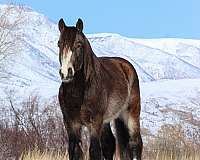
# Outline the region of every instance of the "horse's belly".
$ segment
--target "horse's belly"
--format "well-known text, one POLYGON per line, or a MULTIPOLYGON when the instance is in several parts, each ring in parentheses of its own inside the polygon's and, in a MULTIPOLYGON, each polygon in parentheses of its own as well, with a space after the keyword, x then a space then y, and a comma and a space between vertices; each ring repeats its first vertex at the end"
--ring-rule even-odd
POLYGON ((108 108, 105 114, 104 113, 104 117, 103 122, 106 123, 107 123, 117 118, 122 112, 128 108, 128 97, 125 101, 121 101, 113 99, 109 102, 108 108))

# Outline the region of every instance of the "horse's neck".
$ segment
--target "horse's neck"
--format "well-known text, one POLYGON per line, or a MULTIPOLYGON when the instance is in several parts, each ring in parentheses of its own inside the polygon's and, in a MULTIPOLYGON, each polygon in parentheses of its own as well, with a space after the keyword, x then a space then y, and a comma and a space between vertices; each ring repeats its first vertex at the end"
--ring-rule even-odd
POLYGON ((89 65, 92 65, 92 68, 94 76, 98 74, 100 66, 100 62, 99 62, 98 58, 93 51, 91 46, 88 40, 86 39, 87 46, 86 49, 87 47, 86 51, 87 49, 87 54, 88 54, 91 60, 91 64, 89 65))

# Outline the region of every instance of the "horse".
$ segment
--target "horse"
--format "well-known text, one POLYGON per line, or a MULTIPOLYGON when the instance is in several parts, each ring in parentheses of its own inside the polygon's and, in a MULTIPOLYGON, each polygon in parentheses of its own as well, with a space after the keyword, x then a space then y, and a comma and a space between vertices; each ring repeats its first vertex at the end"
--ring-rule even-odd
POLYGON ((68 151, 70 160, 83 160, 83 155, 81 137, 82 128, 87 127, 90 139, 89 152, 89 156, 90 160, 113 160, 113 159, 117 145, 119 149, 119 156, 121 160, 141 160, 143 144, 140 132, 140 112, 141 108, 140 97, 139 80, 136 71, 130 62, 120 57, 97 57, 93 51, 91 46, 83 31, 83 21, 79 18, 75 26, 67 26, 62 18, 58 21, 58 28, 60 32, 58 43, 60 68, 59 73, 62 81, 59 90, 58 97, 60 106, 63 116, 63 120, 68 136, 68 151), (113 134, 110 123, 112 122, 114 125, 115 134, 113 134))

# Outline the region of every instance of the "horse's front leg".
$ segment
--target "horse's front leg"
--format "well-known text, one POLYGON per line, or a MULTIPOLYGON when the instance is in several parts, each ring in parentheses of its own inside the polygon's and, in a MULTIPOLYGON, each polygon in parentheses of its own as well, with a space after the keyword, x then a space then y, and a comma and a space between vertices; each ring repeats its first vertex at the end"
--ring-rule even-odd
POLYGON ((90 160, 103 160, 103 156, 102 151, 100 140, 101 136, 101 132, 102 124, 97 124, 99 125, 93 124, 92 125, 90 128, 90 143, 89 152, 90 160))
POLYGON ((69 144, 68 148, 69 160, 82 160, 83 158, 83 153, 81 147, 81 127, 76 127, 78 126, 74 127, 69 126, 67 127, 68 139, 69 139, 68 146, 69 144))

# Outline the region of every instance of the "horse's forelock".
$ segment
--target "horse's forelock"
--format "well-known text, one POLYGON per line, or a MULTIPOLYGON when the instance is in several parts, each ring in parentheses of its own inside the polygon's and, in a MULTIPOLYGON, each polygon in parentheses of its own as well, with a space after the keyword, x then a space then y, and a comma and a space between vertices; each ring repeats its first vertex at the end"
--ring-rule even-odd
POLYGON ((66 27, 64 32, 61 34, 64 34, 60 37, 62 37, 65 44, 66 46, 67 44, 67 47, 72 49, 74 44, 77 32, 78 32, 76 28, 74 27, 66 27))

